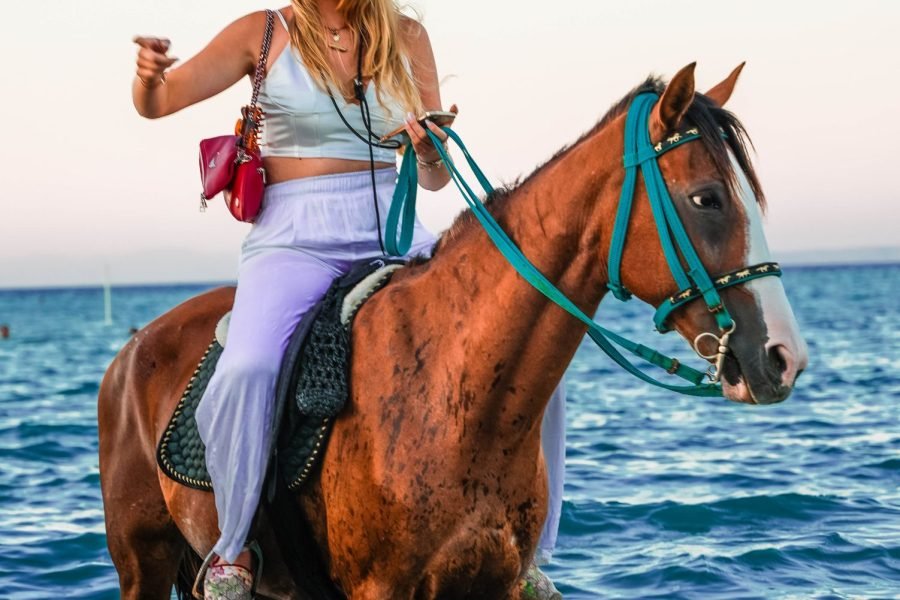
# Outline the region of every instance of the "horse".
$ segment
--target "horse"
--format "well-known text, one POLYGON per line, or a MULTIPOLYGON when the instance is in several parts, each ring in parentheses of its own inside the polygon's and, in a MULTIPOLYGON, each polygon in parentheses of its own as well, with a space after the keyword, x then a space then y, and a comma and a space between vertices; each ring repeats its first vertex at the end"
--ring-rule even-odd
MULTIPOLYGON (((469 212, 463 212, 439 240, 430 259, 413 260, 363 306, 355 319, 352 342, 351 397, 336 422, 318 473, 296 494, 281 493, 261 514, 257 530, 267 560, 258 594, 270 598, 346 597, 356 599, 519 598, 520 581, 533 556, 547 508, 546 473, 540 443, 542 414, 587 329, 530 285, 510 266, 469 212)), ((575 143, 564 148, 527 177, 486 199, 491 214, 533 263, 585 313, 594 315, 610 281, 608 258, 622 180, 623 133, 629 104, 641 92, 659 95, 647 122, 653 142, 662 142, 689 125, 704 132, 699 142, 682 144, 659 157, 659 165, 680 218, 708 273, 728 273, 768 257, 760 226, 764 197, 748 155, 749 138, 737 117, 725 109, 743 64, 705 94, 695 91, 694 64, 681 69, 668 84, 652 77, 629 93, 575 143)), ((103 378, 98 401, 100 468, 109 551, 118 572, 122 598, 168 598, 174 582, 194 576, 199 557, 208 553, 218 535, 213 495, 176 484, 158 469, 154 452, 173 409, 235 293, 222 287, 190 299, 142 328, 121 350, 103 378)), ((722 391, 729 400, 751 404, 773 404, 787 398, 807 361, 806 349, 779 278, 769 277, 722 290, 722 299, 737 324, 721 364, 722 391)), ((643 183, 638 182, 620 266, 622 284, 638 299, 657 306, 678 289, 666 262, 643 183)), ((690 342, 715 328, 715 315, 695 301, 671 313, 669 326, 690 342)))

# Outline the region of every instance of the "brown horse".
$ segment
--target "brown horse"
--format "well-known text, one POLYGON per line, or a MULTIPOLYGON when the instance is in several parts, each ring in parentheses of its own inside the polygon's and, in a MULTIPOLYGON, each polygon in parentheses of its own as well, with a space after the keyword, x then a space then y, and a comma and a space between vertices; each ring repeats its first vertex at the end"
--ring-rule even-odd
MULTIPOLYGON (((265 513, 257 528, 267 560, 259 591, 265 597, 301 598, 321 595, 303 587, 312 569, 325 576, 339 593, 352 598, 517 598, 519 581, 535 550, 548 500, 539 431, 545 407, 586 329, 520 278, 468 213, 462 215, 436 246, 433 258, 404 268, 358 312, 353 333, 352 398, 337 421, 318 476, 298 495, 265 513), (296 522, 308 524, 305 535, 318 550, 301 565, 282 540, 303 534, 296 522)), ((760 188, 746 155, 743 128, 734 116, 721 108, 731 94, 741 67, 705 95, 694 93, 693 65, 687 66, 666 86, 652 79, 619 102, 594 128, 515 187, 489 198, 490 211, 536 266, 584 311, 593 315, 608 286, 606 260, 623 175, 623 121, 630 101, 640 89, 662 94, 649 120, 652 137, 657 141, 685 126, 701 124, 725 133, 672 149, 659 162, 677 210, 709 273, 725 273, 764 258, 765 242, 758 234, 760 188)), ((157 469, 154 451, 175 405, 210 339, 217 319, 231 307, 234 289, 218 289, 187 301, 142 329, 117 356, 103 382, 99 396, 100 466, 110 553, 118 571, 123 598, 167 598, 181 567, 188 578, 196 557, 207 553, 218 536, 213 495, 175 484, 157 469)), ((785 400, 806 360, 806 351, 778 279, 769 277, 723 291, 724 302, 738 324, 723 370, 724 394, 733 401, 764 404, 785 400)), ((643 185, 639 183, 622 264, 622 281, 638 298, 655 305, 677 289, 662 253, 643 185)), ((675 312, 671 325, 689 341, 716 325, 703 303, 695 302, 675 312)))

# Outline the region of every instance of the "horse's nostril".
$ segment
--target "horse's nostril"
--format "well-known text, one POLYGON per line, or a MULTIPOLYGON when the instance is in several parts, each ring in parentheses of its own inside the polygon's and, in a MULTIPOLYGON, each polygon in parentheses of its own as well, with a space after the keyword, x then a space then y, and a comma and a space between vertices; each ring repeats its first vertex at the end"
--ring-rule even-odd
POLYGON ((784 353, 784 347, 780 345, 770 348, 768 352, 770 364, 772 364, 776 369, 778 373, 783 373, 787 367, 787 362, 784 353))
POLYGON ((779 376, 782 386, 793 387, 799 373, 800 367, 805 367, 805 364, 798 364, 794 353, 786 346, 781 344, 777 344, 768 349, 767 356, 772 374, 779 376))

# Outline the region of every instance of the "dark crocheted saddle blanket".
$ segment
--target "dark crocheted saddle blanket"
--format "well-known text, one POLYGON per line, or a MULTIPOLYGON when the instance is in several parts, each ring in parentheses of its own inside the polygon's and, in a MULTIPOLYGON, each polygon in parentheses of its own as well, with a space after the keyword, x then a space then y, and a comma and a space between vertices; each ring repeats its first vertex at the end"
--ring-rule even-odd
MULTIPOLYGON (((350 332, 353 318, 361 305, 372 295, 387 284, 392 273, 403 264, 396 259, 381 258, 359 262, 344 276, 335 280, 321 301, 301 319, 285 351, 276 388, 276 420, 280 425, 271 461, 276 475, 282 477, 290 490, 297 490, 313 472, 326 445, 333 421, 349 397, 350 332)), ((227 341, 220 341, 221 333, 217 329, 217 339, 212 341, 189 382, 160 441, 157 451, 158 463, 163 472, 173 480, 196 489, 211 491, 212 485, 204 460, 205 447, 199 435, 194 414, 227 341)))

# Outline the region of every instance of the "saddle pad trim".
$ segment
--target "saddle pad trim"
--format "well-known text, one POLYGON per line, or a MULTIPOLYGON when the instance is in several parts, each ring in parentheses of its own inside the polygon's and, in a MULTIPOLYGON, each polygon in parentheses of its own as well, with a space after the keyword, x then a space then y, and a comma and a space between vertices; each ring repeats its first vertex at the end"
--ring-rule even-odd
POLYGON ((183 410, 193 388, 201 369, 201 365, 205 362, 208 356, 217 344, 215 339, 209 345, 194 371, 159 443, 157 454, 157 462, 159 467, 168 477, 189 487, 204 491, 213 491, 211 482, 201 480, 189 477, 177 471, 169 456, 168 447, 169 441, 176 427, 177 421, 183 410))
POLYGON ((392 276, 393 272, 405 265, 397 264, 391 264, 377 270, 367 276, 354 286, 345 296, 342 305, 340 319, 342 324, 349 327, 351 321, 363 303, 386 284, 386 280, 392 276))
POLYGON ((330 432, 331 428, 330 419, 325 418, 317 431, 317 439, 313 449, 306 461, 301 472, 297 475, 293 481, 289 482, 287 487, 291 491, 297 491, 309 477, 317 463, 317 459, 330 432))
POLYGON ((215 340, 223 347, 225 347, 229 328, 232 311, 230 309, 217 323, 215 330, 215 340))

